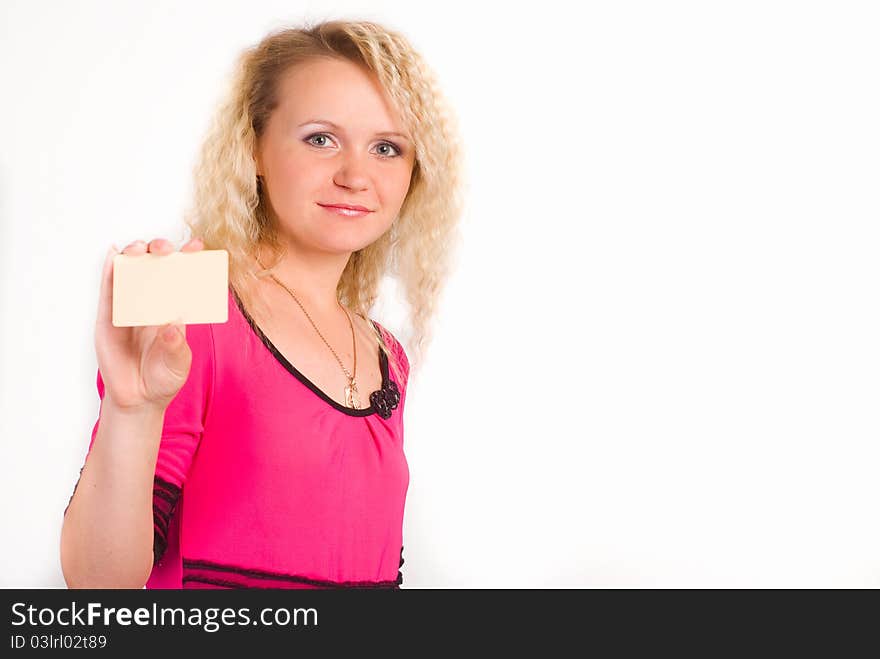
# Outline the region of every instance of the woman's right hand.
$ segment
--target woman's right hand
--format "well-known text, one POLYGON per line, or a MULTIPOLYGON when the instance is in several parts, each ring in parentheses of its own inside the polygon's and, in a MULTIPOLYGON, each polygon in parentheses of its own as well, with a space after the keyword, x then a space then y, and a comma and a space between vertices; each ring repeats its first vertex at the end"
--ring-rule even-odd
MULTIPOLYGON (((189 374, 192 355, 185 337, 185 324, 168 323, 160 326, 115 327, 112 323, 113 259, 118 252, 112 247, 108 252, 102 273, 96 325, 95 342, 98 365, 105 387, 104 397, 121 409, 136 411, 152 408, 164 411, 185 383, 189 374)), ((143 241, 136 241, 126 246, 121 253, 134 256, 150 253, 165 255, 174 252, 173 244, 166 239, 156 238, 148 244, 143 241)), ((204 246, 200 239, 194 237, 181 248, 180 252, 194 252, 202 250, 204 246)))

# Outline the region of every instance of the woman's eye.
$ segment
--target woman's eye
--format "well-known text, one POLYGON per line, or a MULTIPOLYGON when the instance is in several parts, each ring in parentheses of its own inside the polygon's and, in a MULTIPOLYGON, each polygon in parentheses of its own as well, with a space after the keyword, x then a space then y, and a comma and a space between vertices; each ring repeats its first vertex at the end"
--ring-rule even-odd
POLYGON ((389 142, 384 142, 379 145, 379 148, 385 147, 389 147, 394 150, 395 155, 389 157, 395 157, 401 155, 400 149, 395 145, 389 142))
MULTIPOLYGON (((386 151, 380 153, 383 157, 390 158, 397 157, 402 155, 401 149, 391 142, 381 142, 377 148, 382 149, 390 149, 394 151, 390 154, 386 151)), ((305 141, 311 145, 321 147, 325 146, 325 142, 317 143, 313 140, 317 139, 324 140, 329 140, 329 135, 322 133, 317 133, 307 137, 305 141)))
MULTIPOLYGON (((312 141, 313 138, 321 138, 326 139, 329 137, 325 134, 321 133, 317 133, 310 136, 305 140, 311 144, 315 144, 312 141)), ((323 146, 323 144, 318 144, 315 146, 323 146)))

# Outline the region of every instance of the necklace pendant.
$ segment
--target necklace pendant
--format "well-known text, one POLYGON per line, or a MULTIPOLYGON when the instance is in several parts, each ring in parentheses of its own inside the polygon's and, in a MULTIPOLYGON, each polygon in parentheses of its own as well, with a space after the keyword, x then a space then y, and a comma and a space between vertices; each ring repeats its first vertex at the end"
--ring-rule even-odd
POLYGON ((357 388, 355 384, 350 384, 345 387, 345 395, 346 405, 352 408, 359 408, 359 401, 357 395, 357 388))

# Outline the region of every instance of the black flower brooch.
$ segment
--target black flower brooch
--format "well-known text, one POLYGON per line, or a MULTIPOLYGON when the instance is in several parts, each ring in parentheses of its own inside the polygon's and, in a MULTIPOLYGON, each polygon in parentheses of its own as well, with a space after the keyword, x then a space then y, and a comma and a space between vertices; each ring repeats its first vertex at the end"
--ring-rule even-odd
POLYGON ((371 393, 370 396, 370 401, 375 410, 382 418, 387 419, 391 417, 393 409, 397 408, 400 398, 400 393, 397 384, 389 378, 382 388, 371 393))

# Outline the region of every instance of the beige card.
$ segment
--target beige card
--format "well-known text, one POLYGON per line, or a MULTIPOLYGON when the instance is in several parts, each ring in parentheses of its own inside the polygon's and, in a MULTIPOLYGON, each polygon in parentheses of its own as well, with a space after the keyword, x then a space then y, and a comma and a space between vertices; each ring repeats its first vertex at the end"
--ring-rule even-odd
POLYGON ((188 324, 211 323, 225 323, 228 319, 228 251, 220 249, 191 252, 176 251, 168 255, 146 254, 135 256, 118 254, 114 257, 113 276, 112 324, 117 327, 159 325, 175 322, 188 324))

